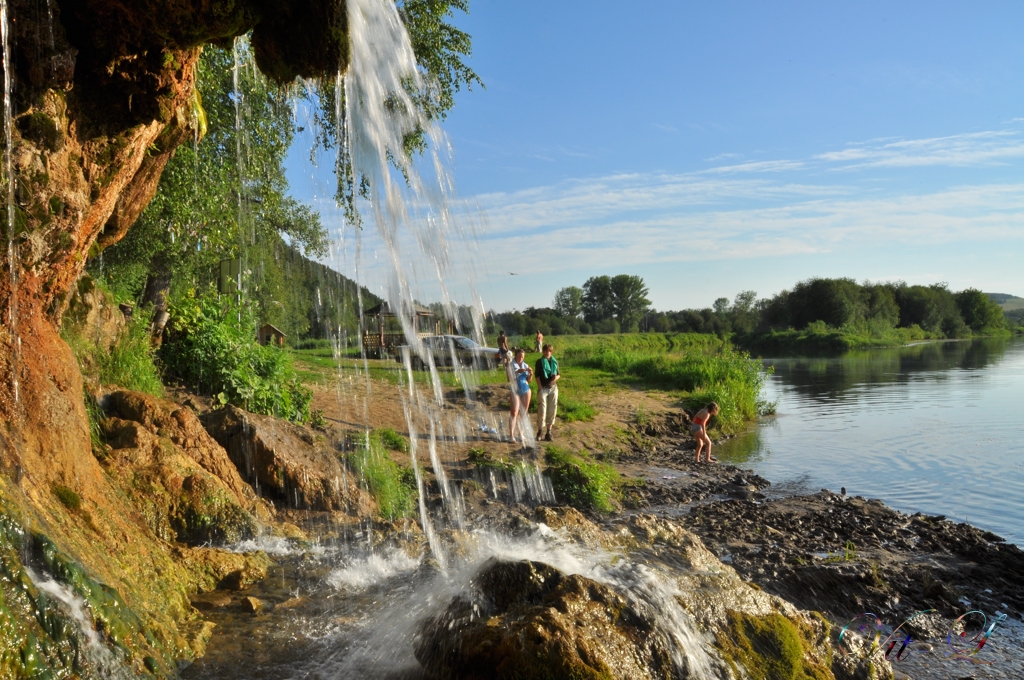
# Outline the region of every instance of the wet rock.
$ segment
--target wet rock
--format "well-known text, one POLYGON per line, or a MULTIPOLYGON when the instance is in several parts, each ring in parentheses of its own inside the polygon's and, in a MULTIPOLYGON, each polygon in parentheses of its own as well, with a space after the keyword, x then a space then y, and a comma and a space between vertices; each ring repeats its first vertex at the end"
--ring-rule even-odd
POLYGON ((110 449, 102 462, 107 472, 133 501, 154 533, 165 540, 195 544, 214 541, 234 541, 254 535, 262 522, 272 519, 272 511, 239 476, 223 448, 207 435, 192 412, 171 402, 140 393, 121 391, 107 396, 103 401, 110 416, 103 421, 104 437, 110 449))
POLYGON ((243 611, 254 614, 261 612, 264 606, 262 601, 257 598, 250 596, 242 598, 240 605, 243 611))
POLYGON ((589 520, 580 512, 574 508, 568 507, 561 507, 555 508, 542 506, 535 509, 535 520, 546 525, 552 529, 560 530, 579 543, 591 547, 599 547, 606 543, 606 537, 599 527, 589 520))
POLYGON ((219 591, 215 591, 210 593, 198 595, 191 600, 192 604, 196 609, 203 610, 221 609, 228 606, 232 603, 232 599, 230 595, 224 592, 219 591))
POLYGON ((173 549, 173 555, 176 561, 185 568, 189 576, 190 591, 201 593, 212 591, 218 588, 230 590, 240 590, 266 578, 267 570, 271 562, 269 557, 264 552, 237 553, 211 548, 191 548, 178 546, 173 549))
POLYGON ((356 484, 352 475, 345 473, 336 453, 323 437, 303 427, 276 418, 248 413, 232 405, 201 416, 202 424, 210 435, 226 449, 231 459, 244 478, 264 495, 288 507, 334 510, 360 507, 367 511, 371 502, 356 484))
POLYGON ((646 612, 637 611, 620 595, 603 585, 579 575, 568 575, 548 565, 530 561, 509 562, 492 558, 482 566, 474 580, 475 596, 457 596, 442 613, 426 621, 415 649, 416 657, 432 677, 488 678, 537 677, 560 679, 608 678, 639 679, 671 677, 672 661, 667 640, 646 612))

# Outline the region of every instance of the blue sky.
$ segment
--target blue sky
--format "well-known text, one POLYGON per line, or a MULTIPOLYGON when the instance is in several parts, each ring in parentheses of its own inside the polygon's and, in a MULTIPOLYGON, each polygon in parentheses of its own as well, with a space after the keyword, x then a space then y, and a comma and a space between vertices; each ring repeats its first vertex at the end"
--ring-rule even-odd
MULTIPOLYGON (((462 94, 444 127, 455 149, 454 176, 460 196, 483 213, 464 212, 477 245, 449 244, 460 282, 470 277, 488 309, 549 305, 555 290, 599 274, 633 273, 645 277, 657 309, 709 306, 714 299, 751 288, 764 297, 809 276, 894 279, 1024 295, 1024 45, 1024 4, 1016 3, 640 2, 504 2, 473 0, 470 14, 455 19, 475 39, 471 63, 488 87, 462 94)), ((297 149, 289 166, 296 195, 318 204, 330 225, 329 173, 299 162, 305 151, 297 149)), ((388 277, 374 269, 376 240, 368 233, 361 244, 361 276, 373 287, 385 287, 388 277)), ((355 266, 350 237, 334 263, 351 275, 355 266)), ((429 276, 423 275, 419 297, 431 298, 429 276)))

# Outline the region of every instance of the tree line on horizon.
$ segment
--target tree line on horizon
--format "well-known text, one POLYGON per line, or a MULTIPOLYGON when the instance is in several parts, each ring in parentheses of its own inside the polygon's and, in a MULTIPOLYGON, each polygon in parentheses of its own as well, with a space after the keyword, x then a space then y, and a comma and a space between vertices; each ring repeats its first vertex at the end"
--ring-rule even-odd
POLYGON ((491 326, 499 326, 512 335, 531 335, 537 331, 552 335, 631 332, 684 332, 742 336, 789 330, 843 330, 879 337, 897 328, 917 328, 934 337, 959 338, 1001 331, 1009 325, 1002 309, 989 295, 973 288, 953 293, 946 284, 909 285, 904 282, 859 283, 851 278, 810 278, 768 298, 758 298, 755 291, 742 291, 732 300, 720 296, 709 308, 662 311, 653 309, 647 296, 650 291, 640 276, 624 275, 591 277, 581 287, 571 286, 556 291, 551 307, 531 308, 522 311, 490 312, 491 326))

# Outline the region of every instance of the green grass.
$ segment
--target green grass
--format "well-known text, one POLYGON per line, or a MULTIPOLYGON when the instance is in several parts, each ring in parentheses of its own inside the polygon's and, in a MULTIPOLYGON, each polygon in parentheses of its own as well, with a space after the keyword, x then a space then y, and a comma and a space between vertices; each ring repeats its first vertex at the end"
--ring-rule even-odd
POLYGON ((108 351, 82 336, 71 326, 62 328, 61 335, 74 353, 84 374, 90 373, 101 384, 112 385, 161 397, 164 393, 160 370, 155 362, 148 322, 141 317, 133 321, 128 321, 116 343, 108 351))
POLYGON ((584 454, 579 454, 554 446, 546 447, 545 461, 548 466, 544 473, 550 477, 557 499, 580 509, 592 509, 604 513, 609 513, 615 510, 619 503, 622 478, 612 465, 592 460, 584 454))
POLYGON ((397 464, 389 457, 386 446, 379 431, 373 431, 367 435, 362 433, 354 438, 355 451, 348 456, 348 462, 355 472, 362 480, 378 505, 380 516, 389 521, 412 515, 415 509, 417 491, 414 472, 411 468, 397 464))
POLYGON ((109 353, 99 358, 100 376, 101 383, 118 385, 127 389, 142 392, 156 396, 163 396, 164 391, 159 370, 154 361, 154 353, 148 324, 142 318, 129 322, 124 332, 109 353))
MULTIPOLYGON (((288 350, 293 359, 299 363, 298 376, 306 383, 324 383, 336 377, 340 373, 344 376, 360 376, 365 375, 372 379, 385 381, 391 384, 402 384, 406 379, 406 371, 403 365, 390 359, 369 359, 364 363, 363 359, 344 356, 336 359, 331 349, 315 348, 316 349, 288 350)), ((483 371, 469 371, 465 374, 478 385, 505 383, 505 371, 498 369, 483 371)), ((450 388, 462 388, 463 384, 461 375, 449 368, 438 368, 438 375, 442 386, 450 388)), ((429 371, 413 371, 414 379, 418 385, 429 387, 431 383, 429 371)))
POLYGON ((620 349, 611 344, 599 344, 577 345, 566 350, 562 357, 563 375, 571 375, 581 368, 595 369, 616 378, 622 383, 649 389, 664 389, 677 392, 685 406, 692 410, 698 410, 711 401, 717 402, 721 410, 712 425, 727 433, 738 431, 746 421, 752 420, 771 407, 760 399, 765 376, 761 363, 742 352, 737 352, 724 345, 711 343, 681 352, 620 349))

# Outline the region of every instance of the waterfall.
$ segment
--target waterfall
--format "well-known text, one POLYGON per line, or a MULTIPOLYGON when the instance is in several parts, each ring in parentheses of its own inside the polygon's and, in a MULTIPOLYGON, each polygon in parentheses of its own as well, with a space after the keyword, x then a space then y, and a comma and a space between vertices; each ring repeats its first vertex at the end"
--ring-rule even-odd
POLYGON ((40 591, 57 601, 77 627, 77 632, 84 644, 84 649, 79 650, 84 655, 84 659, 79 659, 76 665, 84 667, 90 674, 85 677, 91 677, 114 680, 127 680, 135 676, 102 641, 89 612, 87 603, 69 587, 51 578, 44 578, 29 567, 24 568, 33 583, 40 591))
POLYGON ((9 294, 6 324, 12 337, 11 384, 15 408, 20 404, 19 384, 20 348, 21 341, 17 331, 18 327, 17 292, 20 275, 19 251, 15 236, 15 215, 13 157, 12 100, 13 82, 12 65, 12 42, 8 0, 0 0, 0 38, 2 42, 3 72, 3 125, 4 141, 3 160, 6 218, 5 232, 7 237, 6 252, 9 281, 9 294))

